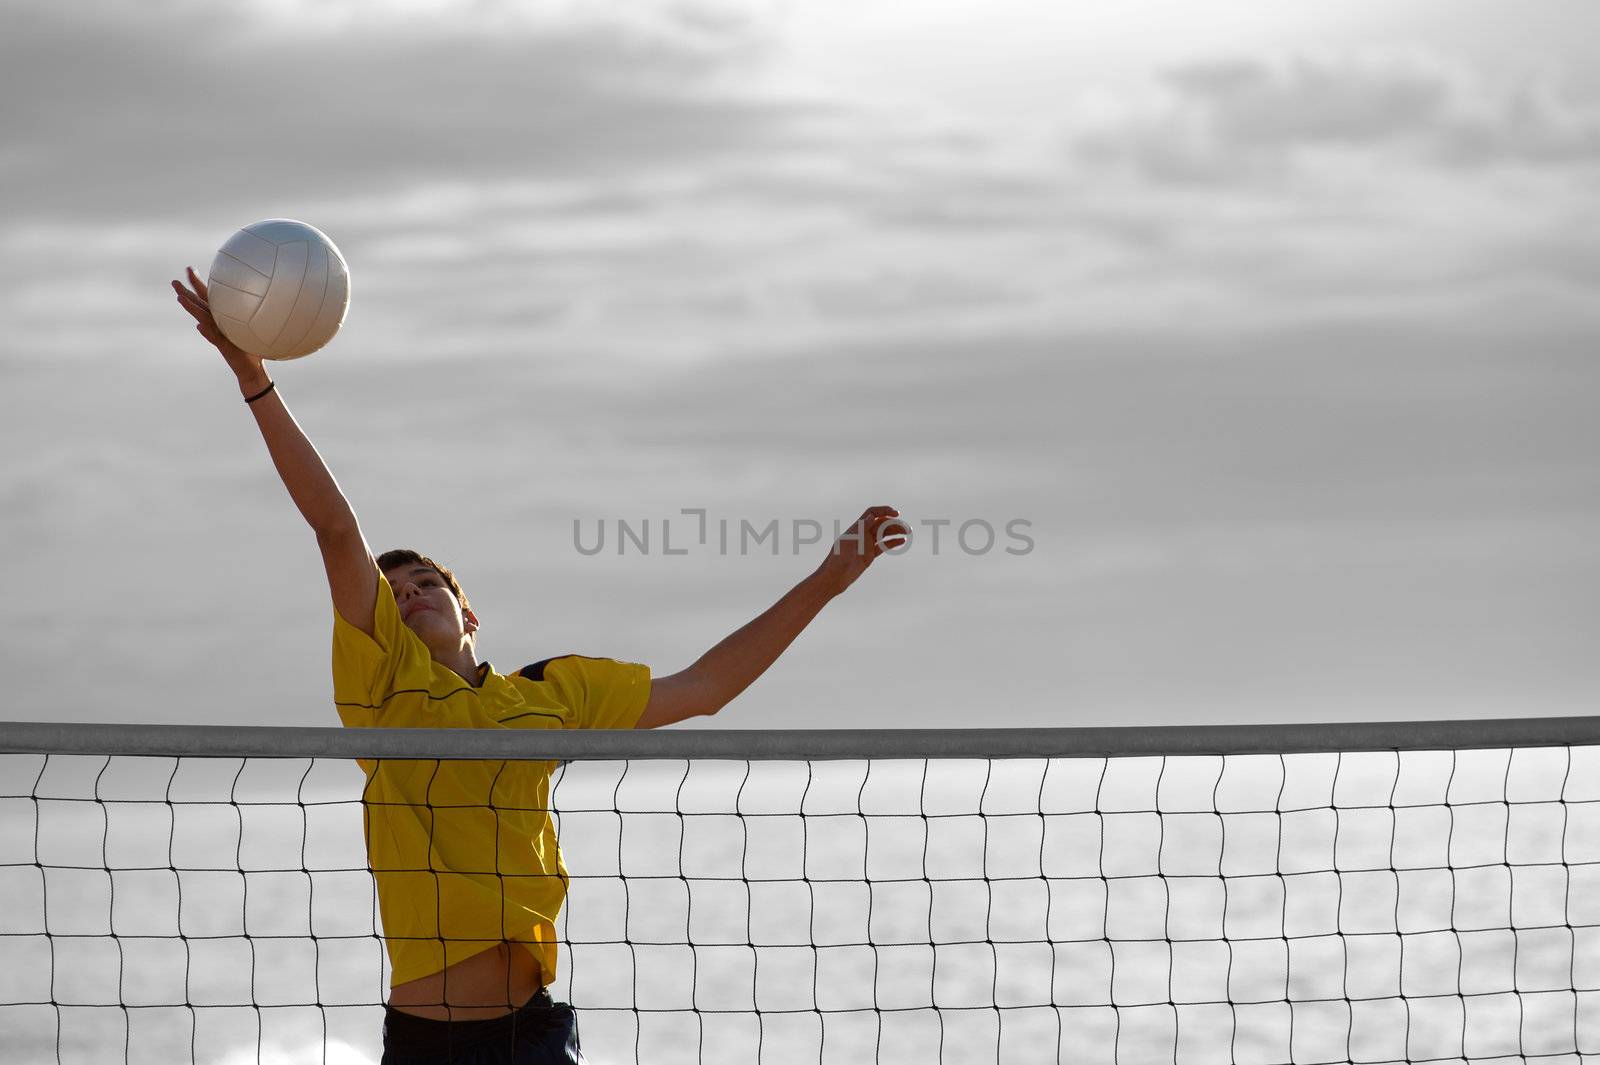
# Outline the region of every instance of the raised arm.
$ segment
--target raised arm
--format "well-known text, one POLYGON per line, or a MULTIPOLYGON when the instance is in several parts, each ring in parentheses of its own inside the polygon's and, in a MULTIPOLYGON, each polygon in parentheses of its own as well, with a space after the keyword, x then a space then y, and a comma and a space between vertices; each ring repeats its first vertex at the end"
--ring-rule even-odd
POLYGON ((848 588, 883 550, 904 543, 904 534, 879 530, 898 517, 898 510, 884 505, 866 510, 849 532, 840 537, 818 568, 759 616, 724 639, 684 671, 652 681, 649 700, 636 728, 656 728, 693 717, 715 714, 765 672, 828 602, 848 588))
POLYGON ((217 326, 210 310, 207 288, 191 267, 186 269, 192 289, 173 279, 178 301, 196 321, 196 330, 217 348, 238 380, 241 395, 246 398, 279 476, 297 508, 315 533, 322 555, 335 608, 350 623, 371 636, 376 593, 375 564, 352 509, 322 459, 286 407, 259 357, 249 354, 230 342, 217 326))

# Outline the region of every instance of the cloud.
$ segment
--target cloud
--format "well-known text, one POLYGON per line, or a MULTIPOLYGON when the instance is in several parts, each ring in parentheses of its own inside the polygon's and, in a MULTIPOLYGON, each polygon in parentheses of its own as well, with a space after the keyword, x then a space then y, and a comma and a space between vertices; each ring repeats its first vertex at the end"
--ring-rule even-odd
POLYGON ((1148 176, 1173 180, 1235 180, 1254 172, 1274 173, 1316 150, 1410 156, 1414 161, 1448 168, 1508 164, 1555 167, 1600 162, 1600 117, 1562 96, 1552 85, 1532 79, 1507 79, 1437 55, 1350 53, 1333 55, 1299 54, 1278 59, 1232 58, 1191 64, 1167 71, 1155 92, 1134 105, 1113 106, 1103 113, 1097 127, 1074 132, 1074 155, 1084 162, 1132 163, 1148 176))
MULTIPOLYGON (((798 678, 824 668, 838 689, 895 702, 882 720, 904 725, 904 706, 926 707, 927 723, 956 723, 947 688, 974 657, 1018 679, 1006 723, 1060 721, 1060 676, 1037 665, 1069 646, 1081 713, 1157 720, 1184 707, 1281 718, 1339 675, 1429 688, 1436 703, 1385 696, 1424 717, 1469 694, 1482 707, 1521 683, 1529 706, 1555 707, 1555 690, 1591 691, 1593 615, 1573 593, 1594 570, 1595 367, 1586 336, 1469 321, 1415 324, 1390 319, 1351 329, 1326 325, 1212 335, 1151 322, 1145 336, 1011 335, 856 345, 694 367, 664 364, 636 372, 598 355, 581 380, 561 354, 440 360, 417 374, 389 373, 383 360, 315 359, 283 370, 284 393, 354 502, 375 550, 410 542, 456 565, 489 625, 484 651, 502 669, 564 650, 632 657, 666 671, 684 665, 805 572, 802 557, 581 558, 571 546, 572 520, 674 518, 688 505, 735 519, 831 518, 882 500, 917 518, 1032 519, 1038 548, 1025 558, 963 556, 917 552, 874 576, 727 720, 755 726, 793 723, 798 678), (1499 677, 1489 696, 1461 677, 1499 677), (1352 675, 1341 657, 1368 656, 1352 675)), ((7 643, 21 670, 15 706, 43 706, 62 682, 78 715, 326 722, 327 603, 314 544, 282 491, 235 391, 203 369, 118 364, 109 373, 57 364, 17 383, 18 409, 50 412, 73 394, 86 413, 65 428, 35 415, 6 422, 10 453, 61 450, 23 486, 54 494, 21 499, 9 543, 31 560, 13 584, 18 601, 50 604, 42 618, 18 614, 7 643), (226 672, 230 695, 222 708, 185 696, 130 708, 126 695, 195 670, 226 672), (66 449, 47 432, 82 432, 97 444, 66 449), (107 462, 107 447, 138 440, 131 460, 107 462)), ((1349 688, 1319 706, 1332 717, 1380 714, 1349 688)), ((860 705, 834 702, 816 711, 820 724, 850 724, 860 705)))
POLYGON ((714 81, 760 52, 760 43, 735 18, 714 19, 715 6, 648 5, 657 17, 513 17, 511 5, 464 6, 410 17, 218 20, 213 9, 183 2, 132 11, 112 4, 87 16, 80 8, 32 7, 9 16, 0 54, 0 92, 27 103, 7 114, 5 155, 0 157, 0 197, 25 214, 113 220, 131 214, 187 217, 248 203, 284 210, 311 201, 374 196, 430 179, 577 178, 607 172, 639 174, 687 157, 706 158, 764 142, 805 117, 786 105, 733 96, 714 81))
POLYGON ((1175 69, 1093 115, 1073 100, 1043 102, 1032 124, 993 127, 874 101, 766 90, 758 73, 774 45, 767 12, 726 5, 414 2, 385 18, 366 0, 319 6, 264 0, 222 24, 192 2, 161 4, 137 20, 113 5, 72 34, 51 7, 29 10, 0 48, 0 75, 33 102, 13 119, 0 165, 0 192, 18 206, 12 228, 0 231, 0 310, 12 327, 3 346, 39 358, 94 350, 109 328, 127 345, 160 351, 175 335, 152 286, 185 260, 204 268, 211 249, 242 222, 275 214, 307 218, 335 237, 356 275, 343 346, 431 360, 483 351, 648 352, 642 358, 719 359, 782 347, 1026 328, 1101 327, 1167 314, 1194 326, 1375 308, 1412 298, 1471 301, 1512 279, 1549 289, 1585 284, 1595 267, 1578 219, 1587 191, 1571 178, 1596 125, 1583 110, 1534 85, 1509 85, 1442 58, 1349 56, 1216 60, 1175 69), (61 320, 58 281, 36 274, 67 248, 79 313, 61 320), (1512 185, 1465 160, 1519 159, 1536 172, 1512 185))

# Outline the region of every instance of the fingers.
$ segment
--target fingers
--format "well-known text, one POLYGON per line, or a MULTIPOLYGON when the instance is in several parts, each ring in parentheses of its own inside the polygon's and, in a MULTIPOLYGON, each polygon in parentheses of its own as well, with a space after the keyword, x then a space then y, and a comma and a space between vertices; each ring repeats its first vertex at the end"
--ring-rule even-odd
POLYGON ((857 523, 865 526, 869 532, 874 532, 883 526, 886 522, 897 521, 899 517, 899 510, 887 505, 880 505, 866 509, 857 523))
POLYGON ((868 524, 869 541, 873 548, 874 557, 882 552, 898 550, 909 542, 909 525, 899 517, 898 512, 890 508, 882 508, 884 512, 876 515, 868 524))
POLYGON ((203 284, 199 282, 191 267, 186 267, 186 274, 192 281, 196 282, 193 293, 179 281, 175 279, 171 281, 173 288, 180 294, 186 294, 194 296, 203 301, 207 300, 203 284))
POLYGON ((203 322, 209 315, 209 307, 191 293, 182 287, 176 280, 171 283, 177 292, 177 298, 180 305, 199 321, 203 322))
POLYGON ((186 267, 186 273, 193 286, 192 291, 176 279, 171 281, 171 285, 179 297, 180 301, 187 299, 208 308, 209 302, 208 290, 205 283, 200 280, 192 268, 186 267))
POLYGON ((908 543, 909 526, 901 518, 897 509, 888 505, 878 505, 866 509, 853 527, 861 532, 861 543, 858 550, 870 560, 887 550, 895 550, 908 543))
POLYGON ((867 508, 852 526, 859 528, 866 528, 869 532, 875 529, 885 521, 891 518, 897 518, 899 514, 898 510, 889 505, 880 505, 867 508))
POLYGON ((196 330, 209 342, 220 349, 229 343, 216 324, 206 296, 206 287, 192 268, 186 268, 187 275, 194 287, 192 291, 175 278, 171 284, 176 293, 178 302, 196 321, 196 330))

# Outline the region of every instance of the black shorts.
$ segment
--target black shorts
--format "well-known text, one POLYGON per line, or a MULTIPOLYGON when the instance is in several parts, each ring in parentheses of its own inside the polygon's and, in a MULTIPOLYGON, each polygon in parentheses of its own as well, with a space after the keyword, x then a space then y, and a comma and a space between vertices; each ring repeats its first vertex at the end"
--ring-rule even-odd
POLYGON ((486 1020, 450 1022, 420 1018, 386 1006, 382 1065, 583 1065, 575 1014, 570 1004, 553 1002, 547 989, 541 989, 521 1008, 505 1016, 486 1020))

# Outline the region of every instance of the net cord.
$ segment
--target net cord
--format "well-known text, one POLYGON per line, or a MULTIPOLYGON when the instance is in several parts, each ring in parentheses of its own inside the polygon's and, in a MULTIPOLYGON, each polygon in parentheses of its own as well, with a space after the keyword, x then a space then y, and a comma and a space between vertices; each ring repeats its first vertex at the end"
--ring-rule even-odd
POLYGON ((767 760, 1075 758, 1317 753, 1587 746, 1600 744, 1600 716, 1378 722, 975 729, 744 730, 703 728, 674 730, 438 729, 0 722, 0 753, 192 757, 279 757, 578 760, 682 759, 767 760))

